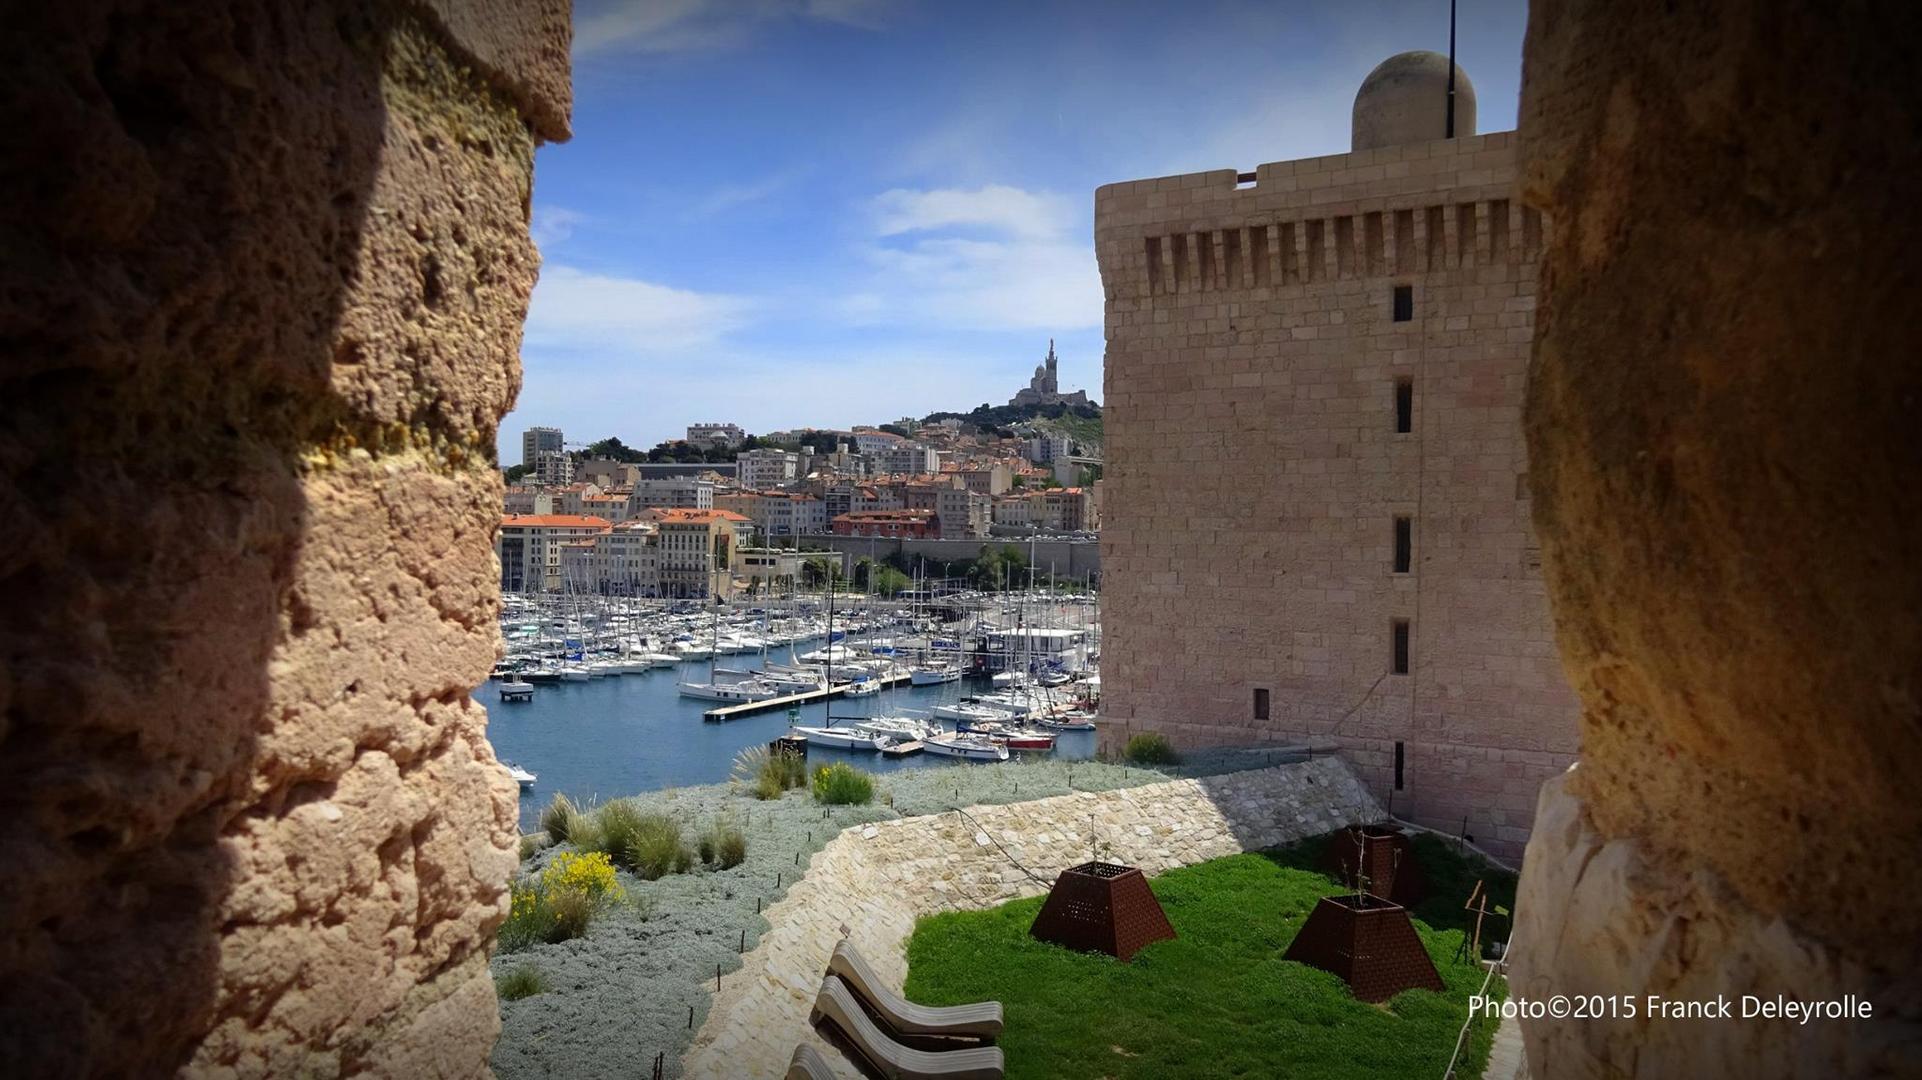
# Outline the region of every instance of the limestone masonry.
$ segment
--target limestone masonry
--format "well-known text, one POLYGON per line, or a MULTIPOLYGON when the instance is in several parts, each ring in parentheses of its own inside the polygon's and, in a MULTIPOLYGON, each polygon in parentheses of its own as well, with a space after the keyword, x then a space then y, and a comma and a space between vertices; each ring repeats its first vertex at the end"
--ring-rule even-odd
POLYGON ((11 529, 0 572, 11 585, 0 631, 0 755, 8 764, 0 838, 8 879, 0 905, 0 1061, 12 1076, 481 1076, 500 1020, 486 961, 516 858, 516 788, 487 745, 484 710, 469 698, 498 650, 496 424, 518 391, 520 330, 538 264, 527 223, 535 145, 567 135, 569 14, 567 0, 83 2, 20 5, 0 43, 7 162, 33 163, 0 175, 0 335, 10 343, 0 433, 0 510, 11 529))
MULTIPOLYGON (((1546 220, 1516 200, 1513 134, 1472 135, 1472 108, 1457 123, 1463 137, 1390 145, 1339 155, 1109 185, 1096 191, 1096 242, 1106 297, 1106 486, 1102 554, 1107 625, 1103 710, 1109 743, 1152 729, 1186 745, 1308 739, 1338 743, 1374 792, 1400 816, 1456 832, 1511 858, 1522 851, 1540 784, 1574 760, 1577 706, 1556 655, 1534 539, 1520 418, 1546 220)), ((1381 82, 1395 96, 1429 91, 1439 117, 1447 62, 1412 65, 1430 80, 1381 82)), ((1406 105, 1364 98, 1356 103, 1357 125, 1406 105)))

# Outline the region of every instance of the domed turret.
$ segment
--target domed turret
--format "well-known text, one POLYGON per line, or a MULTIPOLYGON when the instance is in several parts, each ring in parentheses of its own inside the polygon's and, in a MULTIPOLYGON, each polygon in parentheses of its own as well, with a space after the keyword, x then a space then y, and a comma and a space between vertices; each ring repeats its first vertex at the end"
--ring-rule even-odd
MULTIPOLYGON (((1411 51, 1388 58, 1369 73, 1357 94, 1352 108, 1352 151, 1447 138, 1446 120, 1449 61, 1444 55, 1429 51, 1411 51)), ((1476 135, 1476 101, 1473 86, 1459 65, 1455 65, 1456 88, 1454 136, 1460 137, 1476 135)))

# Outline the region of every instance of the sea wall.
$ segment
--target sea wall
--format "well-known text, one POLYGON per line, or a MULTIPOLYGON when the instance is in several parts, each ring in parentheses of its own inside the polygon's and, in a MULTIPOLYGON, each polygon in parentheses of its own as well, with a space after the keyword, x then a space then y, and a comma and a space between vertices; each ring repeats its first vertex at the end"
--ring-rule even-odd
POLYGON ((941 911, 982 909, 1045 891, 1021 866, 1049 884, 1061 870, 1097 857, 1138 866, 1148 875, 1248 850, 1271 847, 1383 816, 1381 809, 1340 759, 1320 758, 1307 763, 1095 793, 1089 792, 884 822, 847 830, 811 858, 806 875, 765 913, 771 928, 723 985, 682 1064, 684 1076, 719 1079, 781 1075, 797 1043, 813 1042, 851 1077, 843 1057, 820 1041, 806 1021, 834 945, 846 934, 886 981, 899 988, 906 976, 905 944, 918 918, 941 911))
POLYGON ((1868 999, 1871 1019, 1682 1021, 1647 1015, 1576 1023, 1524 1019, 1531 1068, 1544 1078, 1922 1075, 1922 862, 1922 807, 1914 788, 1922 766, 1922 453, 1913 431, 1922 373, 1915 244, 1922 222, 1913 178, 1922 172, 1922 88, 1913 71, 1922 10, 1898 2, 1818 6, 1742 1, 1566 0, 1533 5, 1526 43, 1521 118, 1522 194, 1558 224, 1545 255, 1526 416, 1534 515, 1562 661, 1582 701, 1580 765, 1544 788, 1519 890, 1511 985, 1516 996, 1596 993, 1679 998, 1868 999))
POLYGON ((527 227, 534 147, 567 135, 569 11, 566 0, 274 3, 80 0, 14 10, 0 55, 8 118, 0 186, 0 337, 9 342, 0 428, 0 507, 10 540, 0 558, 9 616, 0 622, 1 849, 9 878, 0 907, 0 1058, 14 1075, 481 1075, 499 1021, 486 959, 515 859, 515 789, 486 744, 484 711, 468 698, 497 651, 495 426, 517 393, 519 333, 538 265, 527 227))

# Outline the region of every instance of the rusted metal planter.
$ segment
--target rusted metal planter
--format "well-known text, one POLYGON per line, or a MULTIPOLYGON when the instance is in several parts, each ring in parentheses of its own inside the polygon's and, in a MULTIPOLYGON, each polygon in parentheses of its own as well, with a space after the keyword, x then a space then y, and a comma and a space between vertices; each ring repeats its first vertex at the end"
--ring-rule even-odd
POLYGON ((1353 825, 1336 833, 1330 839, 1323 862, 1332 877, 1346 887, 1357 888, 1357 881, 1365 881, 1364 891, 1406 907, 1411 907, 1426 898, 1426 884, 1417 861, 1411 839, 1395 824, 1353 825))
POLYGON ((1153 942, 1177 936, 1139 868, 1092 861, 1065 870, 1058 877, 1030 930, 1032 938, 1078 950, 1104 952, 1127 963, 1138 950, 1153 942))
POLYGON ((1358 1000, 1381 1002, 1406 989, 1421 988, 1442 992, 1443 982, 1413 926, 1405 908, 1376 896, 1360 894, 1322 898, 1282 957, 1328 971, 1345 980, 1358 1000))

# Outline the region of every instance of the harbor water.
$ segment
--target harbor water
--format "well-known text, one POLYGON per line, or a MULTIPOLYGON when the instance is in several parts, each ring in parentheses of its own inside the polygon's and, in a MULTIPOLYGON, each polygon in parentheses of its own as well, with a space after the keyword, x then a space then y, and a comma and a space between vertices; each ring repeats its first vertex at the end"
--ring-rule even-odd
MULTIPOLYGON (((778 708, 723 722, 704 722, 703 713, 724 703, 684 697, 677 692, 678 680, 706 681, 708 666, 704 661, 624 675, 536 686, 531 702, 500 702, 497 681, 490 680, 474 692, 490 715, 488 734, 498 756, 537 774, 537 782, 520 793, 521 831, 534 830, 539 811, 558 792, 578 802, 593 802, 667 788, 725 781, 740 750, 779 738, 791 723, 787 710, 778 708)), ((865 697, 838 697, 801 706, 795 724, 825 725, 831 707, 833 718, 925 712, 935 706, 987 689, 986 682, 964 681, 915 688, 906 684, 865 697)), ((909 768, 970 767, 953 759, 920 754, 895 759, 870 751, 809 748, 809 766, 841 760, 876 774, 909 768)), ((1095 753, 1095 732, 1058 732, 1053 758, 1087 759, 1095 753)), ((754 657, 723 657, 724 667, 747 668, 754 657)))

